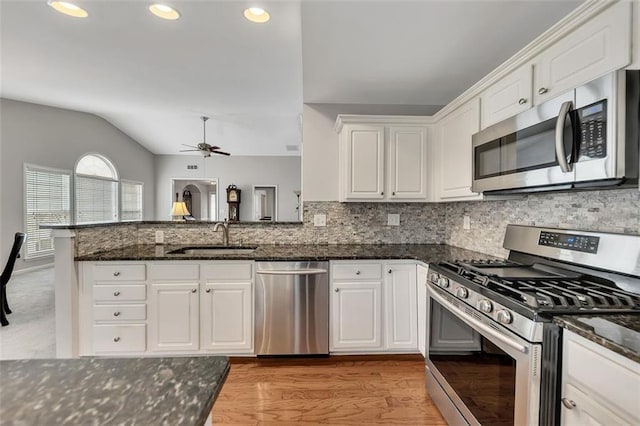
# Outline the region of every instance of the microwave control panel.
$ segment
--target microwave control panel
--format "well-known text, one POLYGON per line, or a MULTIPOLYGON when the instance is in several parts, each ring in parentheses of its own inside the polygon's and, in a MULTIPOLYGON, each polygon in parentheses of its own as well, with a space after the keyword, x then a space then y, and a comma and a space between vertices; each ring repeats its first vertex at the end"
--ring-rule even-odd
POLYGON ((578 109, 577 112, 580 125, 580 148, 579 157, 582 158, 586 157, 591 158, 602 158, 606 157, 606 135, 607 123, 606 119, 607 115, 607 100, 603 100, 591 105, 578 109))
POLYGON ((541 231, 539 238, 538 245, 558 248, 595 254, 597 251, 600 237, 560 233, 554 232, 541 231))

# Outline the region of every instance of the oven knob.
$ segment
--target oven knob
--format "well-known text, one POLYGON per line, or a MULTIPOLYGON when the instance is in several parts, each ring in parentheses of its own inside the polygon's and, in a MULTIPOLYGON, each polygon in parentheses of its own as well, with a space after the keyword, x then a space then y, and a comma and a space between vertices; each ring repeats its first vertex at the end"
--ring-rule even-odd
POLYGON ((430 274, 430 281, 437 284, 439 276, 439 274, 434 272, 430 274))
POLYGON ((464 299, 468 298, 468 291, 466 288, 462 287, 460 287, 456 292, 456 296, 459 298, 464 299))
POLYGON ((444 288, 448 288, 450 284, 448 279, 444 277, 440 277, 437 283, 439 287, 444 288))
POLYGON ((513 318, 510 312, 506 310, 499 310, 497 314, 497 320, 502 323, 505 324, 509 324, 513 322, 513 318))
POLYGON ((486 300, 482 300, 479 304, 479 309, 483 312, 488 313, 492 312, 493 308, 492 303, 488 300, 484 299, 486 300))

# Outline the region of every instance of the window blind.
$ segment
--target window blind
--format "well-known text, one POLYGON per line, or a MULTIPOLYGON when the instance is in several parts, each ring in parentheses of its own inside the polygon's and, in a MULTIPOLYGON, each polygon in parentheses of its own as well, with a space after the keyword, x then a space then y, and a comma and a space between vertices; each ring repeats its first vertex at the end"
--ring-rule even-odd
POLYGON ((40 229, 40 224, 59 224, 70 223, 71 218, 70 205, 70 172, 58 171, 30 166, 25 166, 25 201, 26 207, 25 211, 26 217, 25 223, 27 236, 25 257, 30 258, 54 254, 54 243, 51 229, 40 229))
POLYGON ((76 223, 84 223, 113 222, 118 220, 117 182, 105 179, 76 175, 75 184, 76 218, 76 223))
POLYGON ((142 220, 143 215, 142 208, 142 193, 143 185, 140 183, 121 181, 121 221, 138 220, 142 220))

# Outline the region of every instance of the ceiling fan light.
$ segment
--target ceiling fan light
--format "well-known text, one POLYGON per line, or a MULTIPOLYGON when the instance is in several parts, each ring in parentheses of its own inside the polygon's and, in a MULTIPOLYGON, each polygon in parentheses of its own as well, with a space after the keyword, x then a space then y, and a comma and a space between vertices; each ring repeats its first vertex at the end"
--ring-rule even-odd
POLYGON ((85 18, 88 16, 88 12, 80 7, 72 3, 64 1, 48 0, 47 4, 54 9, 59 12, 69 16, 81 18, 85 18))
POLYGON ((164 4, 155 3, 149 6, 149 11, 158 17, 167 20, 176 20, 180 18, 180 13, 175 9, 169 6, 164 4))
POLYGON ((266 10, 259 7, 252 7, 245 9, 244 14, 245 18, 250 21, 256 23, 266 23, 270 18, 269 14, 266 10))

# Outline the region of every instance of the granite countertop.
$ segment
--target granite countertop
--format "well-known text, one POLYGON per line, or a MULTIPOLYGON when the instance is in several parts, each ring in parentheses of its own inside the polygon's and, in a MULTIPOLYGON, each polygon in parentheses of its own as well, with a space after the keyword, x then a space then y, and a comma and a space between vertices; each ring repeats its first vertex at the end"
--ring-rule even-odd
POLYGON ((67 425, 204 425, 229 371, 229 361, 227 357, 213 356, 207 357, 146 358, 92 358, 0 361, 0 376, 2 380, 2 401, 0 405, 0 417, 2 425, 34 425, 38 424, 67 425))
MULTIPOLYGON (((198 227, 196 226, 208 227, 221 221, 198 220, 178 221, 146 220, 137 221, 113 222, 83 223, 84 224, 41 224, 39 228, 46 229, 65 229, 69 230, 93 228, 114 227, 132 225, 165 225, 179 228, 182 227, 198 227)), ((231 222, 230 224, 236 226, 288 226, 303 226, 303 221, 240 221, 238 222, 231 222)))
POLYGON ((352 244, 308 245, 259 245, 253 253, 245 254, 201 255, 170 254, 171 251, 190 246, 188 245, 152 245, 133 245, 76 257, 75 261, 172 260, 244 260, 267 261, 288 261, 292 260, 311 261, 354 259, 402 259, 415 260, 427 263, 434 263, 446 260, 477 259, 495 259, 495 257, 472 251, 442 244, 352 244))
POLYGON ((563 327, 603 346, 636 362, 640 362, 640 314, 612 314, 610 315, 583 315, 571 316, 567 315, 555 317, 554 322, 563 327))

